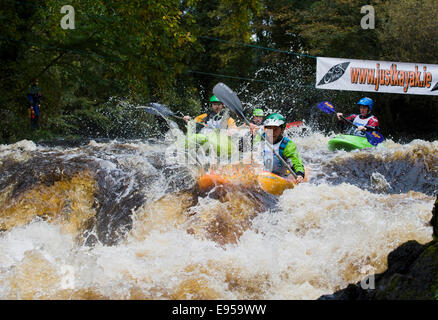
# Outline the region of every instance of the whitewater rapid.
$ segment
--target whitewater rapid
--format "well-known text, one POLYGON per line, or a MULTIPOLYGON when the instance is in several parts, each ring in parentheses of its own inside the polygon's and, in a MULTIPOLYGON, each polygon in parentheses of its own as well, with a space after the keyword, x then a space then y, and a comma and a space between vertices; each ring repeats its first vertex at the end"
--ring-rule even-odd
POLYGON ((310 172, 309 182, 285 191, 278 199, 259 191, 237 190, 219 194, 203 194, 196 191, 197 171, 191 167, 165 163, 164 155, 165 143, 142 141, 116 141, 94 142, 74 147, 50 147, 26 141, 0 147, 0 294, 0 299, 315 299, 385 270, 389 252, 408 240, 426 243, 432 240, 432 228, 429 223, 438 184, 438 142, 416 140, 404 145, 389 140, 374 150, 332 152, 327 150, 327 142, 333 136, 309 130, 305 133, 289 132, 310 172))

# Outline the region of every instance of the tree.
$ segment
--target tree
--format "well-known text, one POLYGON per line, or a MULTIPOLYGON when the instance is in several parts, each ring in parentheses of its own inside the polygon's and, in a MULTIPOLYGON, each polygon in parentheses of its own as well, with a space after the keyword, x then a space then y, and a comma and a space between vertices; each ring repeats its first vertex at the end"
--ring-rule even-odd
POLYGON ((309 7, 285 15, 288 21, 287 26, 290 31, 299 34, 304 40, 304 44, 312 55, 320 56, 339 57, 345 57, 363 59, 373 59, 378 57, 376 53, 377 35, 375 30, 371 29, 362 30, 361 23, 362 16, 361 11, 362 6, 367 5, 377 5, 380 1, 350 0, 335 0, 331 1, 308 1, 309 7))
POLYGON ((123 96, 140 101, 158 99, 164 96, 164 92, 173 87, 178 76, 184 69, 184 63, 191 51, 194 39, 188 29, 191 23, 191 15, 180 11, 180 0, 162 0, 159 4, 137 0, 113 1, 76 0, 69 3, 75 8, 76 30, 62 29, 59 23, 64 15, 60 12, 62 4, 55 0, 39 1, 18 1, 8 0, 7 5, 1 8, 2 22, 8 21, 1 42, 0 54, 3 60, 0 82, 0 93, 2 105, 8 106, 9 114, 1 119, 4 137, 11 136, 11 132, 20 134, 19 126, 26 120, 26 101, 24 97, 26 88, 34 78, 40 78, 40 85, 43 89, 43 98, 42 115, 45 121, 50 114, 51 119, 71 114, 74 109, 84 107, 76 102, 97 106, 113 95, 123 96))
POLYGON ((253 43, 252 20, 261 12, 261 0, 253 0, 249 1, 239 0, 202 0, 188 8, 189 11, 196 20, 196 26, 192 29, 202 50, 194 53, 190 61, 191 70, 203 72, 207 74, 193 73, 193 80, 197 85, 199 91, 202 95, 203 100, 206 102, 212 93, 212 89, 215 84, 220 81, 225 81, 232 86, 240 83, 240 81, 227 78, 214 77, 214 74, 218 74, 245 77, 254 69, 254 59, 255 53, 253 49, 240 45, 245 44, 253 43))
POLYGON ((381 44, 382 50, 382 57, 388 60, 410 62, 437 64, 438 60, 436 53, 438 50, 438 9, 437 2, 433 0, 402 0, 395 2, 390 1, 382 3, 379 7, 379 13, 381 17, 381 22, 377 30, 378 39, 381 44))

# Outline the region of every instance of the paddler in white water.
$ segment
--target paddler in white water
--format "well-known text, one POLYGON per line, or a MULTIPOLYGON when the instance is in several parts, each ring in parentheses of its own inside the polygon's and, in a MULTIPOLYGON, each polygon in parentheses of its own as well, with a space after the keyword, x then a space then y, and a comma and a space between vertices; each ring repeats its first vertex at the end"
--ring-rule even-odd
POLYGON ((253 112, 253 116, 249 125, 250 127, 251 132, 254 134, 261 133, 259 134, 263 133, 263 124, 265 115, 262 109, 260 108, 255 108, 253 112))
MULTIPOLYGON (((214 94, 210 99, 211 110, 194 118, 194 121, 198 123, 205 124, 202 127, 200 132, 202 133, 209 129, 227 129, 237 128, 236 124, 234 119, 230 117, 228 108, 224 108, 224 105, 214 94)), ((187 123, 190 119, 190 116, 184 116, 183 118, 187 123)))
MULTIPOLYGON (((355 114, 349 115, 346 119, 353 122, 357 127, 351 127, 346 133, 350 135, 354 135, 364 137, 366 137, 365 131, 377 131, 378 125, 379 125, 378 120, 375 116, 371 114, 373 107, 373 99, 366 97, 364 97, 357 103, 359 107, 360 113, 359 115, 355 114)), ((346 122, 342 118, 344 113, 337 113, 338 120, 343 121, 345 126, 346 122)))
MULTIPOLYGON (((269 144, 270 142, 277 154, 285 160, 297 176, 296 181, 300 183, 303 182, 305 175, 305 170, 302 161, 295 144, 293 141, 283 135, 286 125, 285 118, 281 115, 277 113, 270 114, 264 122, 264 131, 263 135, 266 139, 269 144)), ((282 177, 289 177, 291 174, 281 161, 265 143, 263 150, 263 160, 265 169, 282 177)))
MULTIPOLYGON (((252 134, 251 140, 260 135, 264 132, 263 128, 263 124, 265 116, 264 112, 261 108, 257 107, 253 110, 253 116, 250 123, 249 124, 249 130, 248 134, 252 134)), ((244 124, 239 127, 239 129, 248 129, 248 124, 244 124)), ((261 140, 260 137, 256 140, 256 142, 261 140)))

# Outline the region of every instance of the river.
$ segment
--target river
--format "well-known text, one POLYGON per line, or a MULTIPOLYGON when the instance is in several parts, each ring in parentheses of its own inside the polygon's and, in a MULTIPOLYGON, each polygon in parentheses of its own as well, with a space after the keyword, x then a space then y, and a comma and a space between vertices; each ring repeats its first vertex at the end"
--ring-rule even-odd
POLYGON ((295 141, 309 173, 309 181, 286 191, 278 198, 255 188, 236 188, 203 193, 197 190, 196 180, 202 172, 198 166, 166 162, 166 150, 172 138, 158 140, 91 141, 78 145, 51 145, 22 141, 9 145, 0 145, 0 299, 317 299, 386 269, 388 253, 410 239, 424 244, 432 240, 431 213, 438 187, 438 142, 416 140, 403 144, 388 140, 371 150, 331 152, 327 148, 327 142, 335 134, 324 134, 306 127, 307 131, 295 127, 288 131, 288 136, 295 141))

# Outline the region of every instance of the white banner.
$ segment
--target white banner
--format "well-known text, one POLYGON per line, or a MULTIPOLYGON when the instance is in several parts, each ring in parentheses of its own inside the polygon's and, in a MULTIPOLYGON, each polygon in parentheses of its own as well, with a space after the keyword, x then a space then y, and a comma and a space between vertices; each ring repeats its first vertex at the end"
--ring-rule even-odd
POLYGON ((438 95, 438 65, 431 64, 409 63, 378 61, 347 59, 318 57, 317 60, 317 75, 315 88, 320 89, 343 90, 355 91, 378 92, 409 94, 432 95, 438 95))

